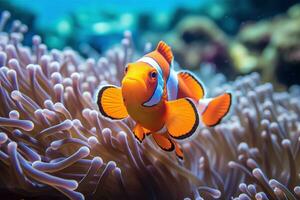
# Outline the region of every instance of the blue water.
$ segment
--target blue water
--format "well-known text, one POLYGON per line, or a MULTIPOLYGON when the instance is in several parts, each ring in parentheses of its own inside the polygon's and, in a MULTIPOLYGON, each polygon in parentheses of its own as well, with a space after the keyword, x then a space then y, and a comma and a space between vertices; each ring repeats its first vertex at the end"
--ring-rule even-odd
POLYGON ((157 14, 160 12, 168 12, 173 10, 178 7, 191 9, 200 6, 208 1, 198 0, 157 0, 153 1, 145 0, 144 1, 132 0, 68 0, 10 0, 11 4, 18 7, 32 12, 39 16, 36 22, 35 22, 37 26, 43 26, 53 23, 59 19, 68 15, 71 13, 75 13, 81 11, 81 10, 90 11, 90 13, 104 11, 109 10, 115 13, 120 13, 133 12, 138 13, 140 12, 157 14))

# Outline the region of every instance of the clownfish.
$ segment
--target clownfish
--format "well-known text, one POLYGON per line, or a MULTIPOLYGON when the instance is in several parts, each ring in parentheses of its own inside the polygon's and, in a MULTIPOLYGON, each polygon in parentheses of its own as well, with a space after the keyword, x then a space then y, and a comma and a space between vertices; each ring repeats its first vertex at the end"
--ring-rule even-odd
POLYGON ((156 49, 134 62, 126 65, 121 87, 110 85, 101 86, 97 96, 97 102, 100 112, 103 116, 113 120, 120 120, 130 116, 136 123, 132 131, 138 141, 142 142, 146 136, 151 134, 154 140, 160 148, 166 151, 171 151, 175 150, 176 155, 183 160, 183 152, 177 140, 185 139, 193 135, 196 131, 200 124, 210 127, 217 125, 228 112, 231 105, 231 93, 225 93, 217 97, 210 99, 204 98, 205 94, 204 88, 201 83, 191 72, 185 71, 176 72, 173 68, 173 54, 170 47, 161 40, 156 49))

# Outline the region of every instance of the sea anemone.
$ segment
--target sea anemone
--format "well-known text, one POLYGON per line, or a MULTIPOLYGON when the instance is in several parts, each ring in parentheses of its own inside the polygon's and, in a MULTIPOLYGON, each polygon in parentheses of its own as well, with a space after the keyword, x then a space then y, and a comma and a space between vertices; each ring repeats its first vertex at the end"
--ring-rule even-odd
POLYGON ((13 23, 9 31, 5 26, 10 14, 5 10, 0 23, 0 156, 0 185, 2 193, 12 198, 27 198, 34 197, 44 198, 95 199, 209 199, 229 199, 237 195, 236 199, 300 199, 299 163, 300 135, 299 123, 300 117, 300 89, 294 86, 290 92, 276 93, 270 83, 261 84, 257 73, 242 77, 233 82, 215 88, 210 94, 215 95, 226 90, 231 90, 235 99, 230 116, 214 128, 202 128, 193 139, 182 142, 185 157, 184 161, 178 161, 173 153, 165 153, 153 142, 151 136, 146 138, 142 144, 136 141, 131 130, 134 124, 131 119, 114 122, 108 121, 101 116, 93 97, 97 91, 97 87, 104 84, 114 84, 119 85, 123 75, 123 68, 127 62, 132 61, 135 57, 131 34, 126 32, 119 48, 109 50, 106 55, 96 60, 91 58, 85 59, 71 49, 62 50, 48 49, 39 36, 34 36, 32 40, 32 48, 21 44, 28 27, 20 23, 13 23))

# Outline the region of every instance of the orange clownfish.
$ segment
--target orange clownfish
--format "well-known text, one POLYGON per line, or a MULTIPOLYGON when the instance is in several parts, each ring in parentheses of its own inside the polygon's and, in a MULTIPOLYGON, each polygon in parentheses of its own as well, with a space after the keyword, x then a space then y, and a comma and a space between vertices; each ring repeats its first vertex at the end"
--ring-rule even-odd
POLYGON ((198 79, 191 73, 187 71, 183 71, 175 72, 172 66, 173 60, 173 54, 170 47, 161 40, 156 49, 133 63, 129 63, 126 67, 124 76, 121 87, 110 85, 103 86, 99 91, 97 98, 97 104, 102 115, 112 120, 120 120, 130 116, 136 123, 133 132, 136 138, 142 143, 146 135, 151 135, 159 147, 166 151, 171 151, 175 150, 176 155, 183 160, 183 152, 177 140, 188 138, 195 133, 200 123, 209 127, 214 126, 219 123, 224 116, 228 113, 231 105, 231 93, 226 93, 212 99, 204 99, 204 88, 198 79))

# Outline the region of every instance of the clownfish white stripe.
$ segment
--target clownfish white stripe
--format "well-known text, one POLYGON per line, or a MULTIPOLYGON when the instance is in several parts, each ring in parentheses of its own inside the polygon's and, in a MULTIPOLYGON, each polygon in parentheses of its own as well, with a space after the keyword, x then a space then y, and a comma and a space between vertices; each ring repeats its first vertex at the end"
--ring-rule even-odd
POLYGON ((207 98, 205 99, 200 99, 198 102, 198 110, 199 114, 200 114, 202 115, 205 110, 210 102, 212 101, 212 98, 207 98))
POLYGON ((163 75, 161 68, 161 67, 157 62, 156 60, 150 57, 147 57, 145 56, 136 61, 139 62, 143 62, 149 64, 149 65, 157 70, 159 74, 163 75))
POLYGON ((155 69, 156 69, 157 73, 158 73, 157 80, 158 80, 156 88, 151 98, 146 102, 143 105, 148 107, 153 106, 157 104, 161 101, 162 98, 164 85, 163 74, 162 70, 160 66, 153 58, 147 57, 143 57, 136 62, 142 62, 146 63, 155 69))
POLYGON ((177 99, 178 89, 178 79, 177 74, 170 66, 170 72, 167 82, 167 89, 168 99, 169 101, 177 99))

